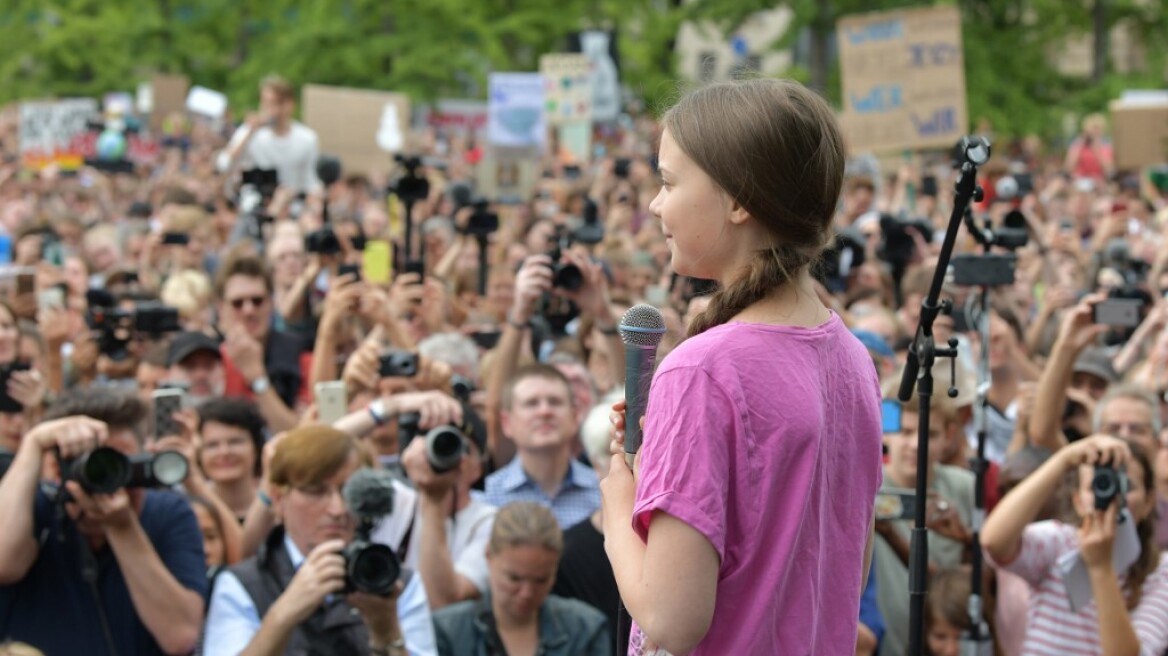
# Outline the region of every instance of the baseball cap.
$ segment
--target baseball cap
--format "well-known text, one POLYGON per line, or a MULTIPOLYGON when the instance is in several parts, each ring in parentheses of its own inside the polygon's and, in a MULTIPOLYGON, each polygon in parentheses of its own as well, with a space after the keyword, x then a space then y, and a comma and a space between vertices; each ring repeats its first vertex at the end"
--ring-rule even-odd
POLYGON ((895 357, 895 353, 889 344, 885 341, 883 337, 876 333, 871 331, 860 329, 853 329, 852 333, 869 351, 876 355, 886 358, 891 358, 895 357))
POLYGON ((167 365, 172 366, 184 360, 191 355, 199 351, 209 351, 220 357, 219 342, 213 338, 201 332, 188 331, 177 334, 170 345, 167 354, 167 365))
POLYGON ((1119 377, 1113 366, 1111 357, 1105 350, 1098 348, 1088 348, 1081 353, 1074 363, 1073 368, 1073 373, 1086 373, 1094 375, 1104 380, 1109 384, 1117 383, 1119 377))

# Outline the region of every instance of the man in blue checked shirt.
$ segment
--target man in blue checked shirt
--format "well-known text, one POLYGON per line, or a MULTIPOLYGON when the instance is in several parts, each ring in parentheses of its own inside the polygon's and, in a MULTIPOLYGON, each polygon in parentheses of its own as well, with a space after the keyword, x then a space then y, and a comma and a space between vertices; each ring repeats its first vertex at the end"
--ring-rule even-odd
POLYGON ((572 443, 576 436, 576 415, 570 383, 554 366, 535 364, 518 369, 503 389, 501 401, 501 426, 504 434, 515 442, 517 453, 511 462, 486 478, 483 500, 500 508, 513 501, 537 502, 550 508, 563 530, 587 519, 600 503, 598 481, 592 469, 572 458, 572 443))

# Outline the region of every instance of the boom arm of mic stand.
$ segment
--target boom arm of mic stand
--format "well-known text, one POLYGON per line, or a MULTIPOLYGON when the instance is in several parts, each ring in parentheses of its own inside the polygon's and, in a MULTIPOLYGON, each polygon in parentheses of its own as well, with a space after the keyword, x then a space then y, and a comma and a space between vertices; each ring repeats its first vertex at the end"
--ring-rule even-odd
POLYGON ((928 295, 922 302, 922 308, 917 333, 909 349, 907 360, 898 392, 898 398, 903 402, 907 402, 911 397, 919 372, 922 346, 927 339, 931 340, 933 325, 941 307, 939 301, 945 278, 961 222, 970 203, 976 193, 976 168, 970 164, 965 164, 956 186, 955 201, 948 223, 937 265, 928 295))
POLYGON ((928 555, 925 505, 927 496, 926 478, 927 474, 930 401, 933 391, 932 367, 937 356, 956 357, 955 349, 938 350, 934 342, 933 325, 942 307, 940 297, 960 225, 965 213, 976 193, 976 164, 983 163, 988 156, 988 144, 985 144, 984 157, 976 163, 971 159, 962 164, 961 175, 956 185, 954 204, 928 295, 922 302, 922 309, 916 336, 910 349, 898 395, 903 403, 911 398, 916 380, 920 380, 919 400, 918 461, 914 526, 911 534, 909 572, 910 618, 909 652, 910 656, 921 656, 924 652, 924 605, 927 588, 926 584, 928 555))

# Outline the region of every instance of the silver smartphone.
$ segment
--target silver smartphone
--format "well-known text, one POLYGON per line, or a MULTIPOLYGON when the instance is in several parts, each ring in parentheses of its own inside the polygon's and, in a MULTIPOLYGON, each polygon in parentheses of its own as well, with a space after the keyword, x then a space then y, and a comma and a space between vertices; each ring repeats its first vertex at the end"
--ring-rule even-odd
POLYGON ((181 425, 174 419, 173 415, 183 409, 185 402, 185 393, 182 389, 163 388, 155 390, 152 394, 154 434, 156 439, 164 437, 181 435, 181 425))
POLYGON ((348 406, 344 381, 328 381, 317 383, 314 388, 314 394, 320 423, 331 424, 343 417, 347 414, 348 406))

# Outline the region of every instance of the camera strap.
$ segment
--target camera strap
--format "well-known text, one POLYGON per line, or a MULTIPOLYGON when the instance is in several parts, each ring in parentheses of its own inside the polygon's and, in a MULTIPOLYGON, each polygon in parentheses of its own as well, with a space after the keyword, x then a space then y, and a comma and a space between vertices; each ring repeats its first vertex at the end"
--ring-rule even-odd
POLYGON ((83 535, 78 534, 82 578, 86 583, 93 597, 102 631, 110 656, 117 656, 117 651, 104 607, 102 603, 98 582, 99 569, 96 556, 83 535))

